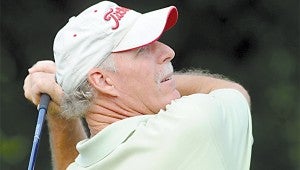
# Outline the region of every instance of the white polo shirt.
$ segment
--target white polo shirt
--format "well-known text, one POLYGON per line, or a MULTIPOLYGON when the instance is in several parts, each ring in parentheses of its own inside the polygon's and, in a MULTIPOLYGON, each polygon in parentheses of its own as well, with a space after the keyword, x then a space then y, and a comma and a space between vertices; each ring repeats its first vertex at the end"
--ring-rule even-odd
POLYGON ((253 142, 251 117, 248 103, 242 94, 236 90, 230 89, 222 89, 213 91, 209 94, 196 94, 180 98, 167 105, 166 110, 161 110, 158 114, 132 117, 113 123, 104 129, 92 138, 84 140, 78 143, 77 148, 79 155, 73 163, 69 165, 68 170, 80 169, 89 170, 248 170, 250 166, 251 152, 253 142))

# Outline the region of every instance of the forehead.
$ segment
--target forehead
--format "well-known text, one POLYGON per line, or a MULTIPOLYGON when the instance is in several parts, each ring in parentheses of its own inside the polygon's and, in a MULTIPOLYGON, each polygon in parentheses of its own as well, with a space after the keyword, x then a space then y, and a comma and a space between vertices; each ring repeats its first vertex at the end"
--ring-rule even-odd
POLYGON ((148 44, 146 45, 132 49, 120 52, 113 52, 112 55, 116 58, 131 58, 136 56, 140 50, 145 48, 146 47, 150 45, 151 44, 148 44))
POLYGON ((134 57, 137 53, 138 49, 130 49, 130 50, 119 52, 114 52, 111 54, 113 57, 115 62, 116 61, 124 60, 134 57))
POLYGON ((162 48, 163 50, 165 45, 166 47, 166 45, 158 41, 155 41, 150 43, 139 47, 124 51, 118 52, 114 52, 110 55, 113 55, 115 59, 115 61, 120 61, 124 62, 127 60, 131 60, 137 57, 138 56, 142 58, 144 58, 141 56, 147 56, 151 55, 155 53, 155 51, 163 51, 162 48), (162 50, 157 50, 160 49, 162 50))
POLYGON ((124 67, 127 67, 133 64, 133 60, 137 53, 138 49, 133 49, 129 50, 120 52, 115 52, 111 54, 112 58, 114 62, 115 68, 116 66, 116 70, 117 72, 119 71, 123 71, 124 67))

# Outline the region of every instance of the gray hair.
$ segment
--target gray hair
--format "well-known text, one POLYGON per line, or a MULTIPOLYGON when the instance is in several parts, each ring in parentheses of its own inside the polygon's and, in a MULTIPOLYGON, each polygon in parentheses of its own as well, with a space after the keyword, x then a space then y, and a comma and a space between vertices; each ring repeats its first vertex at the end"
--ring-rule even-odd
MULTIPOLYGON (((65 92, 62 100, 61 109, 62 109, 61 116, 68 119, 73 118, 81 117, 84 116, 90 106, 92 100, 93 100, 95 92, 93 87, 92 87, 88 81, 86 76, 85 80, 81 83, 79 85, 75 90, 68 94, 66 93, 65 92)), ((103 69, 112 71, 116 72, 116 69, 114 60, 113 55, 109 55, 105 60, 100 62, 100 63, 96 66, 103 69)))

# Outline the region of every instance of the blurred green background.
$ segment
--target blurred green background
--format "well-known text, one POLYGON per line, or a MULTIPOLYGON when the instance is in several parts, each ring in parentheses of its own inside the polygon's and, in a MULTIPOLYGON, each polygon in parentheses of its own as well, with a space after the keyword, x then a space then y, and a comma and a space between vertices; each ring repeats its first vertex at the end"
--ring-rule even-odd
MULTIPOLYGON (((253 170, 300 170, 300 56, 299 51, 300 31, 299 27, 300 19, 300 5, 299 0, 188 0, 128 0, 124 1, 118 0, 117 3, 123 6, 145 12, 171 5, 177 6, 179 11, 179 20, 177 25, 160 39, 175 49, 176 55, 173 63, 176 70, 184 68, 199 68, 208 70, 212 73, 220 73, 242 84, 249 92, 252 98, 252 112, 254 141, 251 168, 253 170)), ((6 170, 27 169, 36 120, 36 108, 24 98, 22 85, 28 68, 39 60, 52 59, 52 44, 57 31, 64 25, 70 17, 77 14, 98 1, 68 0, 1 0, 1 73, 0 78, 1 88, 0 169, 6 170)), ((52 169, 47 129, 45 126, 37 159, 36 169, 48 170, 52 169)))

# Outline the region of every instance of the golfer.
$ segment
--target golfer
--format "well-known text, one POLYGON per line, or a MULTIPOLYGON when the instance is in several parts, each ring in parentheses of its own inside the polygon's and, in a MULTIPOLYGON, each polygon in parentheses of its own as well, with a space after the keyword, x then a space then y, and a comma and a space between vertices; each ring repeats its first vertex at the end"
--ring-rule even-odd
POLYGON ((24 89, 25 97, 36 105, 39 103, 41 93, 48 93, 51 98, 47 118, 54 169, 111 170, 248 170, 250 166, 251 152, 253 142, 250 109, 250 99, 246 90, 240 85, 234 82, 196 71, 181 73, 174 73, 171 62, 175 55, 173 50, 165 44, 159 41, 160 36, 175 25, 178 15, 176 7, 172 6, 143 14, 108 1, 103 1, 92 6, 85 10, 77 16, 71 18, 68 22, 57 34, 54 41, 54 54, 55 62, 49 61, 39 61, 29 69, 29 73, 24 82, 24 89), (89 129, 85 129, 81 121, 82 116, 86 121, 89 129))

